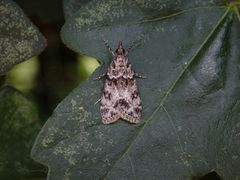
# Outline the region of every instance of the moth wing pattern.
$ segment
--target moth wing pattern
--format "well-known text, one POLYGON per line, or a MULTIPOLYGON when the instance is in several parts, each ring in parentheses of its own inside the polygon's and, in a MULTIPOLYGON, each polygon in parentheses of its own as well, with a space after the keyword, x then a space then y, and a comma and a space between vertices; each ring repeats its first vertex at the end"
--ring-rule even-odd
POLYGON ((121 116, 123 119, 132 123, 139 123, 139 122, 141 115, 142 108, 141 104, 141 100, 139 94, 138 88, 137 87, 136 80, 134 79, 128 79, 127 82, 126 94, 125 99, 128 105, 129 106, 124 106, 123 104, 119 103, 119 108, 121 113, 122 112, 121 116))
POLYGON ((135 79, 122 79, 120 83, 119 80, 114 81, 110 81, 106 79, 103 93, 100 104, 100 109, 102 117, 102 122, 105 124, 109 124, 114 122, 121 118, 132 123, 138 123, 140 119, 142 110, 141 101, 137 87, 135 79))
POLYGON ((114 122, 121 118, 131 123, 138 123, 140 119, 142 110, 141 101, 138 89, 136 80, 134 76, 135 74, 130 63, 128 63, 128 59, 125 54, 120 41, 118 47, 116 50, 115 54, 106 74, 106 76, 103 93, 100 102, 100 110, 102 118, 102 122, 105 124, 109 124, 114 122))
POLYGON ((102 118, 102 122, 105 124, 107 124, 112 123, 116 121, 120 118, 120 114, 119 111, 114 107, 115 103, 116 105, 117 99, 113 94, 117 94, 117 87, 113 86, 111 81, 107 79, 106 79, 104 87, 103 95, 102 95, 100 103, 100 110, 102 118))

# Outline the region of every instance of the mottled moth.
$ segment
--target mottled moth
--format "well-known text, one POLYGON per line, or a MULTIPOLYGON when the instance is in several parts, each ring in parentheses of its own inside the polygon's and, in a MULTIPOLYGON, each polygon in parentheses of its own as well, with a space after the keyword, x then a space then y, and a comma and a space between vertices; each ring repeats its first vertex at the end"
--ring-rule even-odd
POLYGON ((144 78, 138 75, 132 68, 132 65, 128 61, 127 55, 130 48, 126 51, 123 47, 122 42, 120 41, 114 53, 106 41, 105 43, 109 51, 112 55, 113 59, 110 65, 107 70, 108 71, 97 79, 104 77, 105 78, 105 82, 102 95, 98 102, 100 102, 100 111, 103 124, 109 124, 114 122, 121 118, 131 123, 138 123, 140 119, 142 110, 141 100, 138 89, 135 77, 144 78))

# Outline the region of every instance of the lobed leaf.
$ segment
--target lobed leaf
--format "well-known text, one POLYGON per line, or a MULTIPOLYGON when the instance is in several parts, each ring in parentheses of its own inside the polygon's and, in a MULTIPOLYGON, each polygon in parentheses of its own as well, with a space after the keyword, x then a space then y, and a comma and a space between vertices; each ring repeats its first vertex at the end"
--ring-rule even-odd
POLYGON ((240 90, 239 69, 240 51, 240 34, 239 21, 234 10, 238 6, 233 4, 225 6, 226 1, 160 1, 138 0, 134 1, 96 0, 88 3, 66 20, 62 30, 62 38, 66 45, 77 52, 93 56, 103 62, 101 67, 95 72, 95 76, 105 72, 111 58, 102 41, 102 36, 109 41, 110 47, 116 47, 118 41, 122 40, 125 47, 129 46, 133 41, 137 46, 129 54, 129 58, 135 70, 140 74, 147 75, 147 79, 138 81, 143 104, 143 116, 139 125, 132 125, 120 120, 115 124, 103 125, 100 118, 99 107, 94 105, 101 94, 102 83, 89 80, 82 84, 71 93, 60 103, 39 134, 32 151, 32 157, 37 161, 50 167, 48 179, 172 179, 187 179, 207 173, 214 170, 224 179, 234 179, 239 177, 239 160, 240 154, 238 137, 240 132, 238 119, 240 90))
POLYGON ((4 74, 15 65, 32 57, 41 53, 46 46, 46 40, 43 36, 38 30, 31 22, 17 4, 11 0, 0 0, 0 59, 0 75, 4 74))
POLYGON ((44 168, 40 165, 33 161, 30 156, 30 151, 33 141, 37 134, 41 126, 39 122, 38 113, 37 109, 34 104, 21 93, 17 90, 11 87, 6 86, 0 89, 0 148, 0 179, 9 180, 24 178, 29 177, 35 177, 41 175, 45 175, 44 168))

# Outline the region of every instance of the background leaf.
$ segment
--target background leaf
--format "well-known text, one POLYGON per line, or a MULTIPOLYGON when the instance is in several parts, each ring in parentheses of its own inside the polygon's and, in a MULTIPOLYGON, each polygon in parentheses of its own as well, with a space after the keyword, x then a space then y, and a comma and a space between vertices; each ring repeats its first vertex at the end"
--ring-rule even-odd
POLYGON ((30 21, 25 15, 23 11, 20 9, 16 3, 10 0, 0 0, 0 50, 1 54, 0 55, 0 75, 4 74, 12 67, 16 64, 21 62, 41 53, 46 46, 46 40, 34 25, 30 21))
POLYGON ((77 12, 81 7, 91 1, 89 0, 63 0, 64 15, 65 19, 66 19, 73 16, 75 12, 77 12))
POLYGON ((146 75, 147 79, 138 81, 143 103, 143 116, 139 125, 132 125, 122 121, 109 125, 103 125, 100 118, 99 107, 93 105, 101 95, 102 82, 88 81, 77 88, 60 103, 41 131, 32 150, 32 157, 50 168, 48 179, 183 179, 199 176, 214 170, 225 179, 236 179, 239 175, 239 137, 240 131, 238 119, 239 109, 240 81, 239 62, 240 58, 239 47, 240 33, 239 22, 237 18, 238 6, 233 2, 227 6, 225 1, 131 1, 123 1, 95 0, 88 3, 68 18, 62 29, 62 38, 66 45, 77 52, 93 56, 104 62, 95 75, 105 72, 111 58, 102 41, 102 36, 109 41, 110 46, 115 48, 118 41, 122 40, 125 47, 129 46, 133 41, 137 46, 129 54, 129 58, 134 68, 138 73, 146 75))
POLYGON ((30 101, 21 93, 15 89, 11 87, 3 87, 0 91, 0 112, 1 116, 0 121, 0 160, 0 179, 10 180, 22 178, 31 176, 32 177, 40 175, 44 175, 44 168, 40 165, 34 162, 30 157, 30 149, 32 145, 33 141, 37 134, 41 126, 38 119, 38 113, 37 109, 34 104, 30 101))

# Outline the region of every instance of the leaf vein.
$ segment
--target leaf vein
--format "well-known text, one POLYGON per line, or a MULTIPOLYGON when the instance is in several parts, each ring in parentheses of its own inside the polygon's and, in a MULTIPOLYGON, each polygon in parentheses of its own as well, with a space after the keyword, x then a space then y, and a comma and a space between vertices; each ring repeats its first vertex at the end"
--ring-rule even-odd
MULTIPOLYGON (((187 153, 184 149, 182 145, 180 137, 178 133, 175 125, 173 119, 169 113, 166 109, 165 106, 162 106, 162 108, 166 113, 169 120, 173 128, 175 135, 176 133, 178 143, 181 151, 181 157, 182 155, 181 159, 184 165, 185 163, 184 159, 183 159, 186 154, 187 156, 187 153)), ((194 171, 193 170, 191 164, 188 163, 190 168, 191 173, 193 174, 194 171)))
POLYGON ((159 21, 174 17, 178 15, 185 14, 183 13, 188 13, 193 11, 203 9, 218 8, 224 8, 227 6, 214 6, 210 7, 212 6, 208 7, 204 6, 202 7, 198 7, 186 9, 176 12, 175 13, 164 16, 151 19, 146 19, 142 21, 139 22, 141 23, 145 23, 159 21))
POLYGON ((129 157, 129 153, 127 153, 128 158, 130 163, 133 175, 134 175, 134 179, 137 180, 134 167, 130 156, 129 157))
POLYGON ((240 23, 240 14, 237 6, 234 6, 234 10, 237 16, 237 18, 239 21, 240 23))

